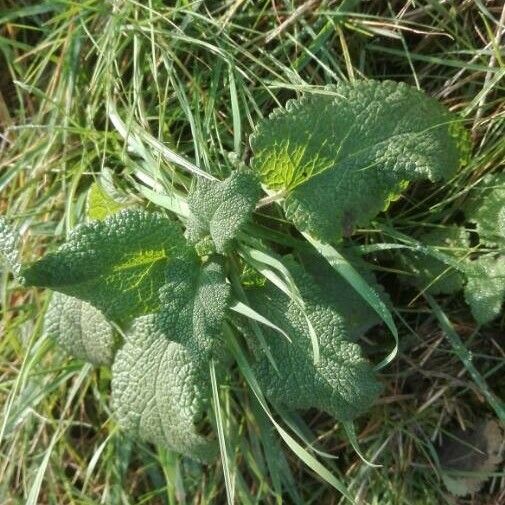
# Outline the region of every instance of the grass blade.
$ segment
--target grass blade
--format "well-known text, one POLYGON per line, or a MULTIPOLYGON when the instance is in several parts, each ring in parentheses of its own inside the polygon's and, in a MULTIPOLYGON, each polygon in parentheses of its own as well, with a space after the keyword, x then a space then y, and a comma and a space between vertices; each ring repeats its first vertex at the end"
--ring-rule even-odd
POLYGON ((431 295, 425 293, 424 296, 431 308, 441 327, 449 341, 455 353, 462 362, 468 372, 500 420, 505 423, 505 403, 491 391, 485 380, 475 367, 472 361, 472 356, 461 340, 458 334, 455 330, 449 319, 440 306, 431 295))
POLYGON ((394 359, 398 352, 399 340, 398 331, 390 311, 373 288, 367 284, 363 278, 349 262, 346 258, 330 245, 317 240, 306 233, 302 233, 306 238, 314 247, 328 262, 357 292, 381 318, 386 324, 394 337, 395 345, 393 349, 375 368, 379 370, 385 367, 394 359))
POLYGON ((214 410, 216 421, 221 458, 227 496, 228 505, 233 505, 234 501, 234 489, 233 480, 230 472, 228 455, 227 451, 222 414, 220 406, 214 360, 211 358, 210 365, 210 373, 213 397, 214 410))

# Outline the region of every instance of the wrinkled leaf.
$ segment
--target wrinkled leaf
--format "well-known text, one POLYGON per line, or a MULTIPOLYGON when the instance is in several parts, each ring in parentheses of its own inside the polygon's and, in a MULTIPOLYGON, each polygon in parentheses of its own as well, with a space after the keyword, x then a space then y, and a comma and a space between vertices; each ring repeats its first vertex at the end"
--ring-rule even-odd
POLYGON ((87 302, 56 292, 52 296, 44 321, 44 332, 53 339, 67 352, 77 358, 88 361, 95 365, 110 365, 113 359, 115 347, 114 330, 104 317, 102 313, 87 302))
POLYGON ((117 417, 123 427, 138 434, 145 439, 202 460, 207 460, 216 454, 216 444, 202 435, 196 425, 202 420, 209 400, 209 360, 222 357, 222 326, 229 300, 230 290, 219 258, 212 258, 204 265, 193 250, 187 250, 184 255, 173 259, 167 266, 164 285, 160 290, 160 307, 157 313, 137 319, 126 336, 126 343, 118 353, 113 369, 113 402, 117 417))
POLYGON ((309 276, 293 265, 290 269, 305 302, 305 311, 315 330, 319 342, 320 362, 314 363, 308 325, 300 307, 270 283, 266 287, 247 290, 247 297, 253 308, 287 333, 291 339, 291 343, 269 328, 263 329, 275 361, 280 364, 278 372, 273 368, 269 360, 264 356, 260 357, 255 367, 256 376, 265 392, 273 401, 294 409, 305 409, 314 407, 329 413, 340 421, 349 421, 370 407, 374 400, 381 390, 371 366, 363 357, 357 344, 349 342, 343 320, 335 309, 331 299, 315 285, 309 276))
POLYGON ((182 344, 198 357, 208 357, 212 351, 216 349, 220 343, 223 319, 229 302, 230 292, 230 287, 226 280, 222 265, 217 258, 202 266, 198 257, 194 253, 182 258, 175 259, 167 266, 166 275, 166 283, 160 290, 161 310, 165 323, 171 330, 171 339, 182 344))
POLYGON ((197 426, 202 420, 208 405, 210 392, 209 388, 208 363, 204 360, 196 360, 192 353, 183 345, 172 340, 174 330, 160 313, 141 317, 135 321, 132 328, 126 335, 126 343, 118 352, 112 368, 112 402, 116 417, 123 428, 143 439, 202 460, 208 460, 217 454, 217 445, 201 433, 197 426))
POLYGON ((184 238, 178 225, 159 214, 138 210, 127 209, 110 216, 104 220, 80 225, 72 231, 67 241, 54 252, 49 253, 39 261, 24 269, 23 274, 28 285, 43 286, 85 300, 103 312, 106 317, 117 322, 129 321, 137 316, 155 311, 159 306, 158 290, 162 286, 167 263, 176 256, 186 250, 184 238))
POLYGON ((236 170, 224 181, 211 181, 199 178, 188 199, 191 214, 187 224, 187 234, 189 241, 195 244, 209 235, 215 246, 215 250, 220 253, 226 253, 229 249, 230 245, 243 225, 249 220, 261 193, 260 184, 253 173, 243 170, 236 170))
POLYGON ((475 320, 480 324, 485 324, 496 318, 501 312, 502 306, 505 299, 505 255, 498 255, 497 257, 489 256, 480 257, 472 263, 476 266, 476 274, 468 277, 467 283, 465 287, 465 298, 470 307, 475 320))
POLYGON ((251 165, 260 174, 262 181, 269 189, 286 193, 284 207, 286 215, 301 231, 305 231, 324 241, 330 241, 351 233, 356 226, 367 224, 397 196, 409 181, 422 179, 437 180, 450 178, 459 166, 461 157, 458 142, 461 132, 454 117, 438 102, 419 91, 404 84, 387 81, 358 81, 354 83, 339 83, 334 89, 321 94, 305 95, 302 99, 288 102, 285 109, 276 110, 269 118, 259 124, 250 142, 255 156, 251 165))
POLYGON ((12 226, 7 221, 3 216, 0 216, 0 260, 17 276, 19 275, 21 266, 19 259, 19 246, 20 238, 18 234, 12 226))
POLYGON ((479 235, 481 243, 492 245, 505 244, 505 172, 487 175, 478 185, 473 188, 464 207, 465 214, 470 222, 475 223, 477 231, 479 235))

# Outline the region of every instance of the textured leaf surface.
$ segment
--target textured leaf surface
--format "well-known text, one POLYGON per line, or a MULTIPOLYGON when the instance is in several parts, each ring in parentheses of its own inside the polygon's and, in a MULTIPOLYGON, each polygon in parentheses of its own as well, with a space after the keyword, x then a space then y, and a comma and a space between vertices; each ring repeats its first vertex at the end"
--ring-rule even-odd
POLYGON ((394 199, 408 181, 423 179, 436 180, 452 176, 460 164, 460 154, 454 134, 454 119, 441 104, 418 91, 401 83, 370 81, 359 81, 355 83, 340 83, 331 94, 308 95, 297 101, 289 101, 285 110, 277 110, 266 120, 259 125, 251 140, 254 157, 252 164, 266 186, 272 190, 283 190, 286 194, 284 205, 286 215, 300 230, 309 232, 318 238, 328 241, 351 233, 355 226, 366 224, 394 199))
MULTIPOLYGON (((402 254, 414 276, 409 278, 415 286, 432 294, 451 294, 461 290, 464 283, 464 277, 462 273, 435 257, 419 252, 408 251, 402 254)), ((461 259, 468 255, 469 242, 467 231, 463 228, 453 225, 442 228, 437 228, 419 237, 419 241, 424 245, 436 248, 439 252, 457 259, 461 259)))
POLYGON ((233 240, 242 226, 249 220, 261 193, 259 182, 253 174, 244 170, 236 170, 228 178, 223 181, 218 182, 199 179, 194 189, 187 198, 191 212, 187 225, 187 233, 189 241, 196 243, 202 240, 209 235, 214 243, 216 251, 220 253, 227 252, 233 240))
POLYGON ((113 366, 112 391, 113 407, 121 426, 144 439, 203 460, 207 460, 216 454, 216 444, 197 432, 195 424, 201 421, 209 399, 208 366, 206 360, 196 360, 191 352, 184 346, 172 340, 173 330, 170 320, 166 320, 161 314, 139 317, 126 337, 126 343, 118 352, 113 366))
POLYGON ((167 262, 185 250, 185 240, 178 225, 159 214, 151 213, 141 210, 126 209, 101 221, 80 225, 73 230, 68 239, 57 251, 49 254, 23 271, 27 284, 50 288, 87 301, 103 312, 106 317, 117 322, 122 322, 130 320, 137 316, 155 311, 159 306, 158 292, 163 283, 167 262))
POLYGON ((490 245, 505 244, 505 172, 487 175, 471 192, 468 201, 465 205, 464 211, 468 219, 476 225, 476 229, 482 243, 490 245))
POLYGON ((473 262, 476 267, 476 276, 469 276, 465 288, 465 298, 470 307, 475 320, 480 324, 485 324, 497 317, 500 313, 505 297, 505 255, 499 255, 496 257, 481 257, 473 262))
POLYGON ((320 352, 320 362, 314 364, 308 325, 299 307, 278 290, 270 284, 263 288, 248 289, 248 298, 253 308, 287 332, 293 342, 290 343, 269 328, 264 329, 273 357, 279 368, 278 373, 264 356, 256 365, 256 375, 266 393, 273 401, 283 404, 289 408, 304 409, 315 407, 329 413, 339 420, 350 421, 369 407, 381 390, 370 365, 363 357, 358 345, 348 341, 344 323, 332 303, 314 284, 308 276, 295 269, 289 268, 295 275, 295 280, 306 303, 306 312, 318 336, 320 352))
POLYGON ((87 200, 87 214, 90 220, 103 220, 109 216, 125 208, 123 205, 117 202, 110 196, 106 192, 98 183, 93 183, 88 191, 87 200))
POLYGON ((0 260, 16 275, 18 275, 20 271, 19 252, 19 235, 7 221, 3 216, 0 216, 0 260))
POLYGON ((222 265, 218 260, 211 260, 202 267, 198 257, 194 254, 189 254, 185 257, 176 259, 167 266, 166 275, 166 283, 160 291, 161 311, 167 328, 171 328, 171 339, 182 344, 196 356, 202 358, 208 358, 209 354, 220 344, 223 319, 229 302, 230 288, 226 281, 222 265))
MULTIPOLYGON (((350 284, 337 274, 330 264, 318 255, 308 254, 302 256, 302 261, 304 268, 312 277, 328 300, 343 319, 350 340, 355 340, 372 327, 380 323, 381 319, 378 315, 350 284)), ((381 297, 385 303, 389 303, 389 299, 384 289, 377 281, 372 271, 367 267, 365 262, 346 251, 345 255, 365 280, 381 297)))
POLYGON ((115 347, 114 330, 104 317, 102 313, 87 302, 56 292, 52 296, 44 321, 44 332, 52 338, 67 352, 77 358, 85 360, 97 365, 108 365, 112 363, 115 347))

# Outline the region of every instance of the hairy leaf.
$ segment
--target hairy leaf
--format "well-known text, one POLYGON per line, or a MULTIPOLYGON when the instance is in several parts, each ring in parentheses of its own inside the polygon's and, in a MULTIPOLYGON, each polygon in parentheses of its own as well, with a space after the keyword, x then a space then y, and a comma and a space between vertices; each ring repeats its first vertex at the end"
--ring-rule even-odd
POLYGON ((126 343, 118 352, 112 368, 112 400, 115 413, 122 427, 146 440, 202 460, 208 460, 216 454, 217 448, 214 442, 201 434, 196 426, 202 419, 209 400, 208 363, 204 360, 197 360, 185 346, 173 340, 174 331, 169 320, 165 319, 163 315, 155 314, 138 318, 126 336, 126 343))
POLYGON ((230 288, 226 281, 222 265, 218 259, 213 259, 202 267, 199 259, 194 253, 182 258, 175 259, 167 266, 166 275, 166 283, 160 290, 161 310, 165 323, 171 330, 171 339, 183 345, 197 356, 206 357, 219 345, 221 336, 223 318, 229 301, 230 288))
POLYGON ((18 234, 2 215, 0 218, 0 258, 6 265, 16 276, 19 275, 21 266, 19 259, 19 246, 20 238, 18 234))
POLYGON ((138 433, 143 438, 203 460, 213 457, 216 450, 215 444, 200 434, 195 425, 202 417, 209 398, 208 377, 209 370, 208 365, 211 356, 218 356, 222 350, 221 343, 222 325, 229 299, 229 288, 219 259, 212 258, 204 265, 193 250, 187 250, 185 254, 173 259, 166 267, 166 282, 160 290, 160 308, 158 313, 137 319, 126 338, 126 344, 118 353, 113 369, 113 396, 118 418, 124 427, 138 433))
MULTIPOLYGON (((403 258, 415 276, 409 278, 414 285, 432 294, 451 294, 461 290, 465 279, 463 274, 442 261, 434 257, 421 252, 408 251, 403 253, 403 258)), ((424 245, 433 247, 444 254, 461 260, 467 256, 469 245, 468 234, 465 229, 454 225, 450 225, 443 228, 437 228, 419 237, 419 241, 424 245)))
POLYGON ((499 255, 496 257, 488 256, 480 257, 472 263, 476 266, 476 274, 468 277, 467 283, 465 287, 465 298, 470 307, 475 320, 480 324, 485 324, 491 321, 499 315, 505 298, 505 255, 499 255))
POLYGON ((103 220, 80 225, 73 230, 67 241, 54 252, 48 254, 39 261, 24 269, 23 274, 28 285, 47 287, 87 301, 103 312, 106 317, 117 322, 129 321, 137 316, 155 311, 159 306, 158 289, 163 285, 166 266, 169 261, 186 249, 184 238, 178 225, 159 214, 138 210, 126 209, 103 220))
MULTIPOLYGON (((381 318, 353 287, 339 275, 335 271, 328 262, 319 255, 311 254, 304 254, 301 258, 304 268, 318 285, 321 291, 325 293, 325 298, 330 301, 335 309, 343 319, 348 332, 349 339, 354 341, 369 329, 381 322, 381 318)), ((373 287, 375 291, 379 293, 384 302, 389 303, 388 297, 384 289, 377 281, 373 273, 362 259, 353 255, 346 251, 345 256, 352 261, 353 265, 369 285, 373 287)))
POLYGON ((259 183, 254 174, 244 170, 236 170, 226 179, 220 182, 199 179, 188 198, 191 214, 187 224, 187 235, 190 242, 196 243, 210 235, 218 253, 226 253, 240 229, 250 217, 260 196, 261 190, 259 183))
POLYGON ((114 331, 101 312, 85 301, 55 292, 52 297, 44 319, 44 332, 53 339, 67 352, 77 358, 85 360, 97 365, 110 365, 113 359, 115 347, 114 331))
POLYGON ((349 235, 357 225, 365 225, 394 199, 409 181, 446 179, 454 174, 460 163, 461 154, 459 149, 454 117, 437 101, 404 84, 387 81, 358 81, 354 83, 339 83, 334 90, 328 90, 321 94, 306 95, 300 100, 288 102, 285 110, 277 110, 266 120, 260 123, 251 139, 251 144, 254 154, 252 165, 268 189, 285 192, 284 208, 286 215, 298 228, 326 241, 349 235))
POLYGON ((505 244, 505 172, 487 175, 470 193, 469 198, 464 207, 465 214, 469 220, 475 224, 481 243, 492 245, 505 244))
POLYGON ((291 339, 291 343, 269 328, 263 329, 273 357, 278 366, 278 372, 273 368, 270 362, 265 356, 261 357, 255 367, 257 377, 266 393, 273 401, 283 404, 289 408, 304 409, 315 407, 327 412, 342 421, 350 421, 370 406, 382 388, 377 382, 371 366, 363 357, 357 344, 349 342, 343 320, 335 309, 331 298, 317 288, 309 276, 292 267, 292 271, 305 303, 305 310, 318 337, 320 352, 320 359, 318 363, 314 363, 311 343, 307 321, 299 307, 270 283, 264 288, 257 288, 247 291, 248 300, 254 308, 272 322, 287 332, 291 339))

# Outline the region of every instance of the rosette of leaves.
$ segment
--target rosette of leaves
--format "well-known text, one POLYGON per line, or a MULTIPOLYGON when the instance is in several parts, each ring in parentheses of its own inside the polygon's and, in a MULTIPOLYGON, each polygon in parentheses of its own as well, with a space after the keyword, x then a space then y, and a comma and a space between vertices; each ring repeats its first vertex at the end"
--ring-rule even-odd
MULTIPOLYGON (((189 217, 181 223, 164 214, 136 208, 123 208, 93 186, 88 200, 90 221, 77 226, 61 246, 33 264, 20 267, 16 249, 17 238, 5 221, 0 221, 0 251, 23 284, 56 290, 47 316, 46 329, 66 350, 97 364, 112 363, 112 405, 120 425, 145 439, 205 461, 216 455, 216 441, 201 430, 210 403, 209 362, 225 374, 229 362, 222 328, 237 329, 242 324, 226 324, 244 318, 229 309, 238 302, 250 304, 248 312, 265 326, 263 341, 255 341, 256 333, 244 345, 266 395, 274 402, 293 409, 316 407, 347 423, 370 407, 380 390, 372 365, 363 357, 357 340, 360 334, 377 322, 376 316, 349 286, 338 288, 343 281, 317 253, 305 255, 295 249, 291 258, 280 258, 282 276, 288 272, 291 292, 279 288, 276 275, 254 286, 240 285, 241 272, 237 272, 236 247, 251 221, 263 189, 281 203, 287 220, 301 231, 323 242, 335 241, 374 218, 411 181, 451 178, 460 163, 458 121, 439 103, 407 85, 390 82, 358 81, 304 96, 278 110, 258 125, 250 141, 254 155, 250 170, 236 170, 224 181, 196 181, 187 198, 189 217)), ((362 265, 356 267, 375 294, 382 290, 362 265)), ((269 242, 259 243, 273 257, 269 242)))

